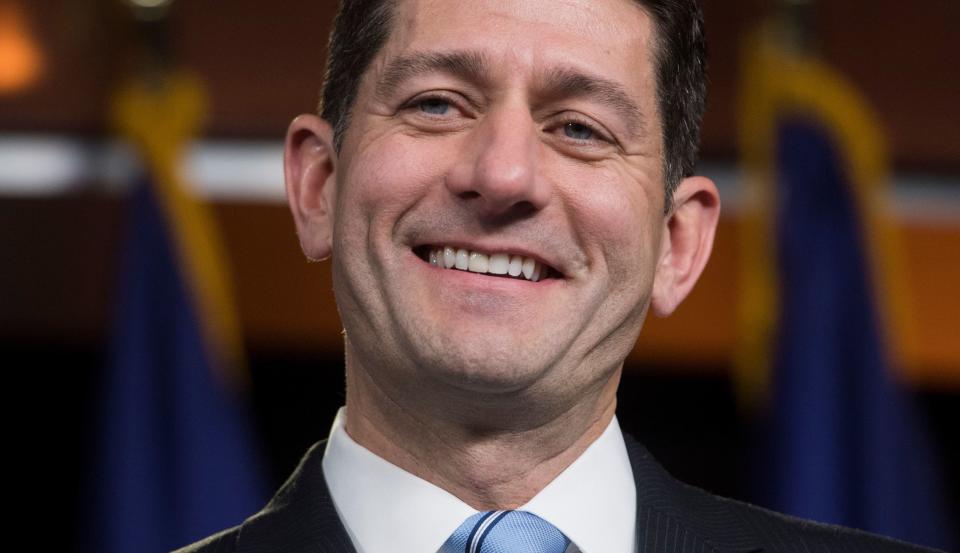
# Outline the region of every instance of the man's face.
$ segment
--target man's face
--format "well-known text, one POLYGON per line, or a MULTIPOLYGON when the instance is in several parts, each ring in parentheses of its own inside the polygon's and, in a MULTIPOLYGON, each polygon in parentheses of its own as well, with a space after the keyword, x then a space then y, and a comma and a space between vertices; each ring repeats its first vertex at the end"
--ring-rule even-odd
MULTIPOLYGON (((348 338, 348 359, 387 381, 434 383, 474 393, 512 393, 528 389, 570 394, 613 378, 640 330, 650 302, 665 233, 661 130, 655 99, 652 21, 641 8, 629 0, 407 0, 398 3, 389 40, 364 76, 338 160, 332 210, 335 291, 348 338), (487 273, 445 267, 444 248, 486 255, 487 273), (510 278, 509 262, 543 265, 538 279, 510 278), (507 275, 489 274, 501 270, 506 255, 507 275), (431 252, 441 252, 437 264, 430 263, 431 252)), ((473 255, 473 270, 483 270, 485 257, 473 255)))

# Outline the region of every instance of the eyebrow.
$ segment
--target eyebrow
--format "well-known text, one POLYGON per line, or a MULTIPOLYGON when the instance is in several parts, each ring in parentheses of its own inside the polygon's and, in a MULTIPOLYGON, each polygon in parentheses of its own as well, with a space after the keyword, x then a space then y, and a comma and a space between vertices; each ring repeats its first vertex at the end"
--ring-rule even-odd
MULTIPOLYGON (((636 136, 644 131, 645 123, 643 112, 620 83, 601 76, 588 74, 572 67, 556 67, 548 70, 538 84, 539 96, 550 99, 569 98, 590 98, 613 109, 624 122, 630 135, 636 136)), ((395 93, 396 89, 409 79, 435 72, 445 73, 465 81, 482 85, 489 82, 489 65, 482 52, 466 50, 449 52, 420 52, 398 57, 389 62, 376 86, 376 95, 380 98, 389 98, 395 93)))
POLYGON ((379 98, 386 98, 392 96, 396 89, 407 80, 426 74, 436 72, 445 73, 469 82, 478 83, 485 83, 487 79, 486 64, 481 53, 473 51, 457 51, 444 53, 416 53, 398 57, 390 62, 386 67, 376 87, 376 93, 379 98))

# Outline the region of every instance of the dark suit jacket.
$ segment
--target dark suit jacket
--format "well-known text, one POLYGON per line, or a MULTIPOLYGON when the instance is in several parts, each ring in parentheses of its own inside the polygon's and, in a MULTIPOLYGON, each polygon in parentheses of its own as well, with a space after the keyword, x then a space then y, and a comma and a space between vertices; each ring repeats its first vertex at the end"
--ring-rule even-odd
MULTIPOLYGON (((673 479, 638 442, 624 435, 637 487, 637 525, 639 553, 723 553, 772 552, 820 553, 827 552, 860 553, 898 553, 932 551, 863 532, 796 519, 733 500, 718 497, 673 479)), ((336 512, 324 478, 321 464, 325 442, 320 442, 312 447, 293 474, 264 509, 236 527, 226 530, 180 550, 175 553, 355 553, 355 549, 336 512)), ((398 552, 403 553, 435 553, 431 552, 398 552)))

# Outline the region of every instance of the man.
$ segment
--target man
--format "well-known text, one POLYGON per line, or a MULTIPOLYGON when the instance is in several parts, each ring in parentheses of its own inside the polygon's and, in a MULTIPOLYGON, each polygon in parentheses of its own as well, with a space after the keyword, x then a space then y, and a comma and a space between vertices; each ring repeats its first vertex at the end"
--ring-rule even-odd
POLYGON ((357 551, 361 552, 538 551, 601 553, 664 551, 908 551, 912 546, 837 528, 802 522, 714 496, 672 480, 636 442, 620 433, 614 414, 620 371, 649 311, 666 316, 686 297, 708 260, 720 207, 714 183, 692 175, 705 92, 701 13, 693 0, 396 0, 347 0, 334 25, 321 116, 298 116, 288 131, 285 160, 287 191, 302 248, 309 259, 332 258, 335 294, 345 331, 347 397, 327 442, 316 445, 265 511, 184 551, 357 551))

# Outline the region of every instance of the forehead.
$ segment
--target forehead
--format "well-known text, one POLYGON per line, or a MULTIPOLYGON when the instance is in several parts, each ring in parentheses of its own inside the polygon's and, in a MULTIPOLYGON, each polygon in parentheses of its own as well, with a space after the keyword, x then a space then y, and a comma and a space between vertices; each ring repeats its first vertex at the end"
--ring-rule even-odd
POLYGON ((415 52, 441 52, 445 50, 463 50, 481 52, 505 78, 535 77, 558 67, 568 67, 617 81, 641 99, 653 100, 654 85, 653 48, 654 41, 652 21, 644 9, 632 0, 440 0, 400 0, 396 6, 390 37, 374 65, 380 68, 392 58, 415 52))

